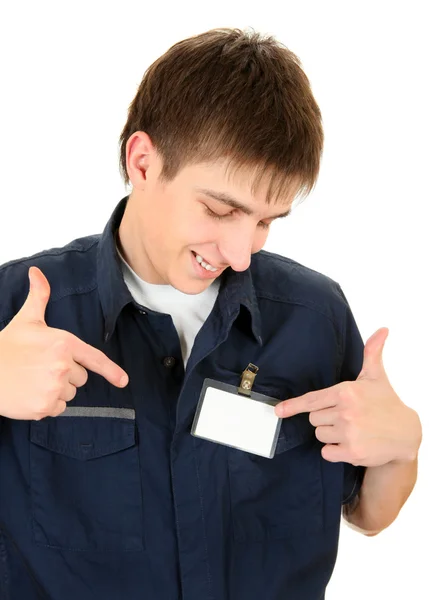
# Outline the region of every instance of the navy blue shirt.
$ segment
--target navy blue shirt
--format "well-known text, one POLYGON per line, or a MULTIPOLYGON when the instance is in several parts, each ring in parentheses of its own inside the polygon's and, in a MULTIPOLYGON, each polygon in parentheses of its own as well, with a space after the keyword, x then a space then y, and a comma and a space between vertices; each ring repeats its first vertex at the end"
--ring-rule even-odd
POLYGON ((129 386, 120 389, 93 372, 62 415, 29 422, 0 417, 0 599, 9 600, 322 600, 336 560, 342 504, 350 502, 361 486, 364 468, 325 461, 307 413, 283 420, 274 459, 268 459, 192 436, 190 430, 205 377, 239 386, 242 372, 250 362, 260 367, 253 389, 282 400, 357 378, 362 366, 364 345, 348 303, 337 282, 290 259, 264 251, 253 255, 250 268, 242 273, 225 270, 215 306, 199 332, 185 371, 178 335, 170 315, 158 313, 136 303, 124 282, 114 240, 128 197, 119 202, 102 235, 87 236, 27 258, 11 261, 0 268, 0 329, 4 328, 21 308, 29 291, 28 268, 37 265, 50 281, 51 294, 46 313, 47 326, 67 330, 103 352, 129 373, 129 386))

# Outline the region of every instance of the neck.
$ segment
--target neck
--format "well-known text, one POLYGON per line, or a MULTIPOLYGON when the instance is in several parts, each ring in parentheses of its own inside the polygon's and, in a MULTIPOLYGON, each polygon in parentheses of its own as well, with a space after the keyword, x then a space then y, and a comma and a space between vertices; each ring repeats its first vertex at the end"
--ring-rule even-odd
POLYGON ((130 194, 120 225, 116 233, 116 240, 120 251, 124 259, 135 273, 143 280, 149 283, 158 284, 165 284, 155 270, 147 255, 142 239, 140 218, 134 208, 137 203, 137 199, 130 194))

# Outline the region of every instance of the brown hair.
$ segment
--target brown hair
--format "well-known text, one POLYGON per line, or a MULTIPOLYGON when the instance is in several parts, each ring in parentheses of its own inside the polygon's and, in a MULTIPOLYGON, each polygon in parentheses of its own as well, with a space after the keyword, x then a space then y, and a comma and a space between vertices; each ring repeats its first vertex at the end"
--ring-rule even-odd
POLYGON ((275 191, 277 200, 293 181, 300 183, 299 193, 306 196, 312 191, 318 176, 324 138, 321 113, 312 93, 309 81, 301 66, 299 58, 272 36, 264 36, 252 30, 247 32, 239 29, 219 28, 179 41, 153 63, 146 71, 128 111, 128 118, 120 137, 120 170, 126 184, 130 183, 126 166, 126 145, 129 138, 135 131, 146 131, 163 160, 162 181, 171 181, 187 165, 224 159, 228 160, 228 167, 250 169, 254 172, 253 191, 268 172, 271 176, 267 200, 269 204, 275 191))

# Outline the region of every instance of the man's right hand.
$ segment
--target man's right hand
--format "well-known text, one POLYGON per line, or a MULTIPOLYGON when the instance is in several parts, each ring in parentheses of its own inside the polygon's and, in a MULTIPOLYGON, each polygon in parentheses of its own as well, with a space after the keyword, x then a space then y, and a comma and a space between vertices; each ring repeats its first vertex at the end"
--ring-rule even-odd
POLYGON ((29 294, 21 309, 12 320, 0 333, 0 415, 13 419, 32 420, 39 420, 47 416, 57 416, 66 410, 66 403, 74 398, 78 388, 86 383, 88 378, 88 369, 102 376, 117 387, 125 387, 128 383, 128 374, 99 350, 84 342, 71 333, 64 330, 47 327, 45 320, 45 313, 51 292, 49 283, 42 271, 36 267, 31 267, 29 271, 30 285, 29 294))

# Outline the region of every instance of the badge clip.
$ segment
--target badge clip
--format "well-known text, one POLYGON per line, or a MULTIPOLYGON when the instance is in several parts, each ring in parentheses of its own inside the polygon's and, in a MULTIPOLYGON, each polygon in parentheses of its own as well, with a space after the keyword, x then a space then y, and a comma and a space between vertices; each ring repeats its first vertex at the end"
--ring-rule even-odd
POLYGON ((257 373, 259 369, 256 365, 250 363, 244 371, 243 371, 240 385, 237 392, 250 397, 253 384, 257 373))

